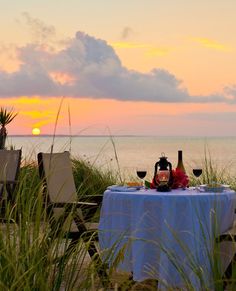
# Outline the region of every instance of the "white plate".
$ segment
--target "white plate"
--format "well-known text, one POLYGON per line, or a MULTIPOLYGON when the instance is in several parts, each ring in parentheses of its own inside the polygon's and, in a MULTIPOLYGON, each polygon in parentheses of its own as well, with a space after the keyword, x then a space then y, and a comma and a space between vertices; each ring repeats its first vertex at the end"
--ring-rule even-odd
POLYGON ((111 191, 120 192, 132 192, 137 191, 137 187, 130 187, 126 186, 112 185, 114 186, 109 186, 107 189, 111 191))
POLYGON ((126 186, 129 188, 133 188, 137 190, 139 190, 143 188, 143 186, 126 186))
POLYGON ((200 185, 198 188, 200 192, 209 192, 220 193, 225 191, 230 190, 230 186, 228 185, 224 185, 224 184, 217 186, 213 187, 215 186, 210 186, 206 184, 204 185, 200 185))

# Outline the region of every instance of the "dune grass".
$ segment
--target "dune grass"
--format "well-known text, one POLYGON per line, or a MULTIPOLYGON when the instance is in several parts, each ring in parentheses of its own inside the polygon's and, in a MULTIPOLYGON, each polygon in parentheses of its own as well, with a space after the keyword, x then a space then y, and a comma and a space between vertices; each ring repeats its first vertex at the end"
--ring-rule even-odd
MULTIPOLYGON (((43 202, 42 188, 42 184, 39 178, 37 164, 34 162, 27 162, 22 165, 20 173, 19 183, 14 196, 14 202, 5 204, 5 213, 2 213, 6 220, 0 227, 0 290, 100 290, 104 290, 98 277, 96 272, 97 264, 89 260, 86 254, 86 247, 81 240, 72 253, 67 258, 62 260, 58 259, 63 255, 70 240, 66 239, 59 235, 55 237, 51 231, 43 202)), ((85 161, 73 158, 73 170, 76 185, 83 200, 89 199, 91 202, 91 195, 95 197, 101 195, 109 185, 115 184, 120 182, 120 177, 115 172, 109 171, 104 172, 85 161)), ((228 171, 217 170, 211 159, 207 158, 203 163, 203 175, 201 178, 201 183, 206 183, 212 181, 236 185, 235 179, 223 174, 228 171)), ((128 283, 123 283, 123 277, 114 282, 113 275, 117 265, 122 258, 121 252, 116 259, 115 264, 109 271, 113 285, 114 290, 121 286, 123 290, 131 290, 132 287, 128 283)), ((214 272, 215 284, 216 290, 223 290, 223 282, 219 274, 219 269, 215 267, 214 272)), ((178 265, 178 260, 172 256, 170 250, 165 250, 181 272, 184 279, 187 276, 178 265)), ((155 285, 150 284, 135 290, 155 290, 155 285)), ((197 276, 203 281, 204 274, 193 264, 197 276)), ((196 184, 194 177, 190 176, 190 180, 192 185, 196 184)), ((217 253, 212 258, 214 259, 212 264, 217 264, 215 262, 218 258, 217 253)), ((233 273, 236 274, 236 267, 234 266, 233 273)), ((192 285, 188 282, 190 290, 192 285)), ((177 242, 181 245, 181 240, 177 242)), ((186 251, 189 250, 183 246, 186 251)))
MULTIPOLYGON (((0 290, 63 290, 91 290, 96 282, 96 286, 101 286, 94 268, 98 266, 87 257, 86 246, 81 240, 76 246, 72 253, 66 259, 60 260, 65 251, 67 245, 68 247, 69 239, 63 239, 63 233, 56 236, 51 230, 43 199, 43 188, 38 173, 38 169, 35 162, 26 163, 21 167, 19 181, 20 181, 14 194, 14 202, 1 201, 1 217, 5 219, 0 225, 0 290)), ((78 195, 84 197, 98 194, 102 194, 108 185, 116 183, 115 177, 110 173, 103 173, 92 167, 83 161, 73 160, 73 167, 76 185, 80 187, 78 195)))

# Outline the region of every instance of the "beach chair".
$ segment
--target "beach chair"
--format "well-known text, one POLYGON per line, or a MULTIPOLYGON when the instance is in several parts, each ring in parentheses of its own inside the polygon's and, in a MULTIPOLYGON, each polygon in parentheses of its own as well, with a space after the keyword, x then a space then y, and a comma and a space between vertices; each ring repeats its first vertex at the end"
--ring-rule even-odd
POLYGON ((15 189, 17 182, 19 171, 20 170, 21 156, 22 153, 21 150, 0 150, 0 198, 1 202, 5 202, 7 201, 11 202, 14 200, 13 193, 15 189))
POLYGON ((69 152, 55 153, 44 153, 40 152, 38 155, 39 175, 43 182, 44 188, 44 201, 49 219, 50 226, 52 230, 53 237, 59 236, 71 241, 64 253, 64 258, 72 254, 76 247, 76 245, 81 239, 86 244, 87 250, 92 260, 94 260, 97 267, 96 269, 99 276, 102 281, 103 285, 108 284, 108 278, 106 273, 106 269, 101 260, 96 245, 97 236, 96 231, 92 224, 86 221, 83 215, 84 212, 91 209, 97 208, 97 203, 85 202, 78 201, 78 196, 76 189, 72 170, 72 166, 69 152))
POLYGON ((217 238, 217 243, 220 243, 222 255, 223 262, 222 263, 227 267, 223 269, 223 279, 226 286, 229 282, 232 283, 234 279, 234 284, 236 284, 235 280, 236 274, 236 208, 235 211, 235 216, 234 223, 231 229, 228 230, 217 238))

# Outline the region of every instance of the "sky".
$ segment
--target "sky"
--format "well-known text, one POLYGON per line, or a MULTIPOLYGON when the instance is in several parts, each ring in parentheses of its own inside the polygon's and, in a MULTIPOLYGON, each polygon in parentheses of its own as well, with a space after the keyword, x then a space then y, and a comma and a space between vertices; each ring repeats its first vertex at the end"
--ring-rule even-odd
POLYGON ((56 129, 56 134, 104 135, 108 134, 121 135, 192 136, 235 136, 236 122, 236 0, 121 0, 117 1, 105 0, 45 0, 37 1, 33 0, 9 1, 0 0, 1 7, 0 28, 0 106, 18 112, 17 116, 7 128, 9 134, 31 134, 33 128, 39 128, 42 134, 53 134, 56 129))

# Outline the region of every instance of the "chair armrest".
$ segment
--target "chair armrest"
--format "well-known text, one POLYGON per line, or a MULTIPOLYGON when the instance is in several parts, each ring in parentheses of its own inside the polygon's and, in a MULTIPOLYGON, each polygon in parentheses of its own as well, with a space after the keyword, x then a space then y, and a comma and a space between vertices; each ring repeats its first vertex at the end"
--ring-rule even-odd
POLYGON ((103 199, 103 194, 98 194, 94 195, 85 195, 79 198, 83 201, 88 202, 86 201, 90 202, 91 201, 93 203, 97 203, 99 207, 101 206, 103 199))
POLYGON ((55 203, 49 203, 48 208, 49 206, 49 211, 54 211, 52 210, 56 208, 65 210, 64 211, 64 216, 63 220, 65 220, 69 213, 76 213, 75 209, 79 208, 82 212, 83 219, 81 221, 81 217, 80 217, 76 215, 75 219, 81 222, 87 220, 89 216, 86 214, 88 213, 94 209, 97 209, 98 205, 97 203, 83 202, 57 202, 55 203))
POLYGON ((4 181, 0 180, 0 184, 17 184, 17 181, 13 180, 6 180, 4 181))
POLYGON ((97 203, 83 202, 56 202, 54 203, 50 203, 50 207, 51 206, 55 208, 74 207, 79 208, 83 206, 98 206, 98 204, 97 203))

